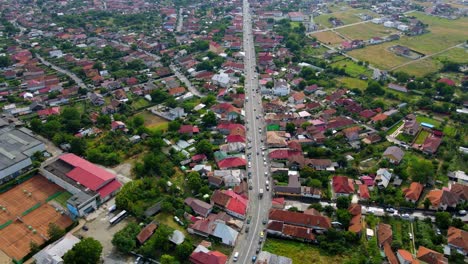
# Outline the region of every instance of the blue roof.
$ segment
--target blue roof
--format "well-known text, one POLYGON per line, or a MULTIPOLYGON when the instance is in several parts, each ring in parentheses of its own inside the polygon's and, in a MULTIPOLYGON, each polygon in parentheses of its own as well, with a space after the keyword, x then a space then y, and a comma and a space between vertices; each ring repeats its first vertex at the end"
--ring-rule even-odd
POLYGON ((425 127, 432 128, 434 128, 434 125, 428 123, 422 122, 421 125, 425 127))

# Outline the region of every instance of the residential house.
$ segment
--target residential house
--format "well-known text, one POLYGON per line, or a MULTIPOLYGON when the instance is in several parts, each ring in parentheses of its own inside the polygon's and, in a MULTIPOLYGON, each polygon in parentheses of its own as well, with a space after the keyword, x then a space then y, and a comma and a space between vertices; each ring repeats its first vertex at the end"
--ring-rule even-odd
POLYGON ((190 197, 189 197, 184 200, 184 203, 191 207, 194 212, 198 215, 205 217, 207 217, 211 212, 213 207, 214 206, 198 199, 190 197))
POLYGON ((461 184, 468 185, 468 176, 465 171, 457 170, 459 171, 448 172, 448 175, 449 179, 455 182, 457 182, 461 184))
POLYGON ((145 226, 140 232, 137 236, 137 240, 140 244, 141 245, 145 243, 153 234, 158 227, 156 223, 151 222, 151 223, 145 226))
POLYGON ((244 171, 239 169, 235 169, 237 170, 216 170, 212 173, 214 177, 218 177, 222 179, 225 186, 230 187, 238 186, 241 182, 244 177, 244 171))
POLYGON ((290 85, 283 79, 279 79, 275 81, 274 86, 272 89, 273 94, 279 96, 284 96, 289 95, 290 91, 290 85))
POLYGON ((383 248, 385 244, 387 244, 391 245, 392 243, 392 236, 393 234, 391 225, 382 223, 380 223, 377 227, 377 232, 378 246, 381 248, 383 248))
POLYGON ((295 92, 289 97, 288 101, 293 104, 300 104, 304 103, 305 95, 303 91, 299 92, 295 92))
POLYGON ((354 185, 353 180, 345 176, 333 176, 332 180, 332 184, 333 190, 336 196, 348 196, 353 194, 355 190, 354 189, 354 185))
POLYGON ((451 187, 450 192, 456 194, 458 197, 460 202, 464 202, 468 201, 468 185, 461 184, 457 183, 455 183, 451 185, 451 187))
POLYGON ((217 206, 226 211, 228 214, 240 219, 245 219, 247 208, 248 201, 246 197, 237 194, 231 190, 216 190, 213 194, 211 198, 211 203, 217 206))
POLYGON ((120 130, 123 131, 127 130, 126 125, 124 122, 120 121, 112 121, 111 126, 112 131, 120 130))
POLYGON ((88 93, 88 97, 93 105, 98 106, 100 106, 104 104, 105 103, 105 99, 104 98, 101 94, 97 93, 88 93))
POLYGON ((389 264, 399 264, 398 261, 398 260, 393 251, 390 244, 389 243, 385 243, 384 246, 384 253, 387 259, 389 264))
POLYGON ((419 246, 418 251, 416 256, 418 260, 422 261, 427 264, 449 264, 448 259, 444 257, 444 255, 440 253, 427 248, 422 246, 419 246))
POLYGON ((218 73, 220 74, 215 74, 211 79, 214 84, 217 85, 222 86, 220 87, 226 88, 230 86, 231 82, 231 80, 228 74, 226 73, 218 73))
POLYGON ((304 22, 307 17, 308 16, 306 16, 301 12, 289 12, 288 15, 288 17, 291 21, 296 22, 304 22))
POLYGON ((459 201, 459 197, 456 194, 446 190, 442 190, 436 189, 434 190, 428 191, 430 192, 426 195, 426 199, 430 199, 429 200, 431 204, 429 209, 438 210, 446 210, 448 206, 455 209, 459 201))
POLYGON ((381 168, 377 170, 375 180, 376 183, 379 188, 387 188, 388 185, 392 177, 392 173, 390 172, 385 168, 381 168))
POLYGON ((399 249, 398 251, 397 249, 397 253, 396 255, 398 260, 400 264, 417 264, 418 262, 418 261, 414 259, 413 255, 408 251, 403 249, 399 249))
POLYGON ((189 125, 181 125, 181 126, 178 131, 179 134, 185 134, 190 136, 194 136, 192 135, 199 133, 199 128, 197 126, 189 125))
POLYGON ((409 185, 411 186, 403 191, 403 192, 405 195, 405 199, 410 202, 415 203, 418 201, 421 194, 424 188, 422 184, 417 182, 413 182, 409 185))
POLYGON ((301 227, 309 228, 313 230, 317 233, 322 233, 326 231, 331 227, 331 223, 329 218, 325 216, 319 215, 321 214, 315 215, 309 214, 296 212, 286 211, 275 209, 271 209, 268 218, 270 222, 268 226, 270 227, 270 223, 278 222, 289 225, 301 227))
POLYGON ((404 155, 404 151, 402 150, 398 147, 394 146, 390 146, 384 151, 383 156, 383 157, 387 159, 393 164, 399 164, 401 161, 404 155))
POLYGON ((404 122, 403 132, 410 135, 414 135, 413 136, 417 134, 420 128, 419 124, 416 119, 416 116, 412 114, 410 114, 406 116, 404 122))
POLYGON ((465 256, 467 256, 468 252, 468 232, 454 227, 449 227, 449 228, 447 232, 447 244, 450 248, 452 250, 456 251, 461 254, 465 256))
POLYGON ((348 209, 349 213, 353 216, 352 217, 349 223, 348 231, 352 232, 356 234, 361 235, 362 230, 361 215, 362 210, 361 205, 354 203, 350 205, 350 207, 348 209))
POLYGON ((370 194, 368 186, 365 184, 360 184, 359 187, 359 196, 361 201, 366 201, 370 199, 370 194))
POLYGON ((189 258, 189 261, 194 264, 226 264, 228 259, 228 257, 222 253, 218 251, 211 251, 204 246, 200 245, 196 247, 196 248, 192 253, 189 258))
POLYGON ((427 137, 421 147, 421 150, 425 153, 429 155, 435 154, 437 152, 438 148, 442 142, 442 137, 437 136, 433 134, 431 134, 431 135, 427 137))
POLYGON ((211 236, 220 239, 221 243, 226 245, 233 246, 237 240, 238 232, 226 224, 230 223, 234 220, 229 216, 223 212, 216 214, 211 214, 206 218, 201 219, 197 220, 186 229, 191 234, 196 234, 205 237, 211 236))
POLYGON ((245 159, 240 157, 227 157, 223 159, 218 161, 217 164, 220 169, 227 169, 243 167, 245 168, 245 167, 247 163, 245 159))

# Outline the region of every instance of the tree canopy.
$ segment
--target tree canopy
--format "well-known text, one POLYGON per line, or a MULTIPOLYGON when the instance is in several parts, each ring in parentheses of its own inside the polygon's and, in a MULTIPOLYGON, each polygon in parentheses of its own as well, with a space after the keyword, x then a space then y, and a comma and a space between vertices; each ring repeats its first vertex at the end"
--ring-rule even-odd
POLYGON ((64 264, 95 264, 99 262, 103 247, 102 246, 99 241, 98 241, 93 238, 89 237, 83 239, 78 243, 74 245, 72 249, 70 250, 63 256, 64 264))

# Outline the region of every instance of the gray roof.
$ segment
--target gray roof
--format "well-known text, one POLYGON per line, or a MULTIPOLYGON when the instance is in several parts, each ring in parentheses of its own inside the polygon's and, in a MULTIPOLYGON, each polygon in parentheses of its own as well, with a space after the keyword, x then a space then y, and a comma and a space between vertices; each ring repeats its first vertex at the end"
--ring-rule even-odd
POLYGON ((172 234, 169 238, 170 241, 177 245, 179 245, 183 243, 185 239, 185 238, 184 234, 180 231, 178 230, 174 230, 172 234))
POLYGON ((395 158, 396 160, 401 161, 402 157, 403 159, 404 154, 403 149, 402 151, 399 147, 393 146, 391 146, 387 148, 383 154, 383 156, 391 156, 395 158))
POLYGON ((221 238, 223 244, 230 245, 234 245, 236 241, 238 234, 238 232, 232 228, 228 226, 223 222, 217 220, 215 229, 213 233, 213 236, 220 238, 221 238))
POLYGON ((17 129, 9 127, 4 127, 0 129, 0 179, 5 176, 10 175, 3 171, 4 170, 21 161, 26 160, 31 156, 37 151, 45 151, 45 145, 40 141, 35 138, 28 130, 21 128, 22 129, 17 129))
POLYGON ((283 256, 279 256, 266 251, 261 251, 258 256, 258 261, 261 262, 271 264, 293 264, 292 259, 283 256))

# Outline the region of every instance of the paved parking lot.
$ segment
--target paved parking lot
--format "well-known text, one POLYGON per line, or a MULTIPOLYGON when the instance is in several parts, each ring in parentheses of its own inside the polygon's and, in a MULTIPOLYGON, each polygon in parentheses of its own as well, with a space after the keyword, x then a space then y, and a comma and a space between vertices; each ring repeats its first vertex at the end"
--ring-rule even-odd
POLYGON ((131 257, 120 254, 113 246, 111 242, 114 234, 118 231, 125 227, 128 222, 128 219, 125 219, 113 226, 110 226, 109 219, 115 214, 108 214, 107 207, 103 206, 95 212, 89 216, 85 225, 88 227, 88 232, 81 229, 75 233, 76 236, 91 237, 97 240, 101 243, 103 247, 102 256, 104 260, 104 263, 109 264, 116 263, 120 264, 133 263, 134 261, 134 257, 131 257))

